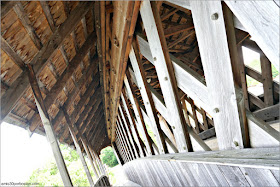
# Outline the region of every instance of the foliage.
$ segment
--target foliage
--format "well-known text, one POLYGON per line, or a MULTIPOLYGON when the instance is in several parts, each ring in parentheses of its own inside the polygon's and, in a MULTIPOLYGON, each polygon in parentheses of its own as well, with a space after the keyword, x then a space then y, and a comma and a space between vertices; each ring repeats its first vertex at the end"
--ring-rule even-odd
MULTIPOLYGON (((89 183, 83 167, 81 162, 79 156, 76 151, 67 146, 61 143, 60 148, 63 156, 72 182, 74 186, 89 186, 89 183)), ((27 183, 39 183, 38 187, 39 186, 63 186, 63 183, 59 172, 54 159, 50 159, 47 163, 43 168, 39 168, 35 170, 34 170, 27 183)), ((87 164, 94 181, 97 179, 94 175, 92 169, 89 164, 88 160, 85 158, 87 162, 87 164)))
POLYGON ((119 164, 118 163, 118 162, 113 151, 112 147, 109 146, 101 150, 101 154, 100 156, 103 164, 105 164, 109 166, 109 167, 113 167, 119 164))
MULTIPOLYGON (((253 60, 247 65, 251 68, 259 72, 260 74, 261 72, 261 67, 260 60, 255 59, 253 60)), ((249 76, 246 76, 247 83, 248 87, 255 86, 258 84, 260 84, 260 82, 258 82, 258 81, 254 79, 249 76)), ((279 75, 279 72, 273 65, 271 66, 272 70, 272 77, 274 78, 279 75)))

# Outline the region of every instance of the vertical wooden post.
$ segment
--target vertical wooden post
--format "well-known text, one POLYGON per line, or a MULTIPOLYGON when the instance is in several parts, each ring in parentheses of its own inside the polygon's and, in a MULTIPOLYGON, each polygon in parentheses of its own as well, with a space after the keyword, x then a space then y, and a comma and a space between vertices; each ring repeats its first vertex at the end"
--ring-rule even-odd
POLYGON ((175 78, 174 70, 169 54, 168 49, 165 38, 160 16, 158 11, 156 2, 152 1, 143 1, 140 10, 141 15, 144 26, 146 32, 154 62, 164 99, 167 109, 173 119, 173 123, 170 125, 172 126, 179 152, 193 151, 188 131, 185 127, 186 124, 178 95, 178 90, 175 78))
POLYGON ((125 127, 127 131, 128 135, 133 147, 134 153, 135 151, 136 158, 139 158, 140 154, 139 156, 139 153, 136 148, 137 147, 135 141, 133 137, 132 131, 128 120, 126 116, 124 115, 123 108, 121 105, 120 103, 119 108, 120 115, 124 122, 125 127))
POLYGON ((119 120, 117 119, 116 123, 117 123, 116 129, 118 130, 120 136, 121 142, 122 142, 125 149, 126 155, 127 153, 128 159, 129 161, 133 160, 131 153, 129 149, 129 147, 128 143, 125 138, 121 129, 119 120))
POLYGON ((136 123, 133 117, 132 116, 132 112, 130 108, 129 109, 129 104, 127 98, 124 93, 124 91, 121 95, 121 100, 122 98, 123 105, 125 109, 131 124, 133 124, 133 126, 132 126, 137 137, 136 141, 140 150, 141 151, 143 156, 147 155, 145 153, 145 151, 143 145, 141 143, 142 140, 141 139, 137 129, 136 123))
POLYGON ((132 159, 135 159, 136 158, 136 154, 135 156, 132 145, 132 142, 130 142, 128 135, 124 127, 124 123, 122 119, 121 117, 120 119, 119 113, 117 117, 119 122, 120 128, 121 132, 122 131, 125 138, 125 142, 126 141, 132 156, 132 159))
POLYGON ((135 94, 133 89, 132 88, 132 84, 130 80, 128 79, 126 75, 125 74, 124 80, 124 84, 127 90, 128 95, 132 104, 133 109, 136 116, 135 116, 137 121, 139 125, 139 129, 140 129, 142 134, 144 138, 144 142, 145 144, 149 155, 154 155, 154 151, 152 147, 152 141, 149 135, 148 134, 141 110, 135 94))
POLYGON ((64 109, 66 108, 61 108, 63 111, 66 121, 66 123, 70 132, 72 138, 78 154, 80 158, 85 171, 90 185, 93 186, 94 184, 93 179, 92 181, 92 177, 90 173, 87 165, 83 155, 81 149, 79 145, 78 139, 74 131, 73 124, 71 121, 69 116, 66 110, 64 109))
POLYGON ((160 154, 164 154, 168 152, 166 144, 164 140, 164 136, 162 131, 160 127, 159 120, 157 117, 157 115, 155 107, 150 90, 148 89, 148 85, 144 69, 142 63, 139 61, 141 60, 139 56, 140 53, 137 47, 135 40, 134 39, 129 55, 130 59, 135 75, 136 80, 138 84, 140 91, 148 116, 150 120, 153 131, 155 134, 157 140, 157 144, 159 149, 160 154))
POLYGON ((64 160, 59 146, 53 130, 51 122, 48 115, 47 111, 43 102, 43 100, 39 86, 34 72, 32 67, 29 64, 28 69, 28 75, 30 83, 38 110, 46 133, 47 138, 50 143, 56 162, 58 168, 64 185, 67 186, 72 186, 72 183, 67 169, 64 160))
POLYGON ((124 164, 124 162, 120 154, 116 144, 115 142, 112 142, 112 147, 114 151, 114 152, 119 164, 122 165, 124 164))
POLYGON ((240 122, 244 147, 248 148, 250 146, 249 135, 248 124, 246 115, 246 111, 245 100, 246 96, 244 97, 241 90, 242 86, 243 77, 242 76, 243 70, 242 72, 242 67, 244 67, 243 61, 240 61, 240 59, 236 42, 235 30, 234 26, 233 15, 231 11, 223 1, 222 5, 224 16, 225 25, 227 37, 229 52, 230 56, 231 64, 235 86, 237 98, 237 103, 240 122))
POLYGON ((231 64, 223 15, 222 6, 220 1, 190 1, 193 19, 201 57, 208 91, 209 93, 209 102, 213 108, 215 127, 218 143, 220 149, 227 149, 244 148, 241 130, 241 122, 240 122, 237 104, 237 97, 235 91, 234 81, 231 64), (207 31, 208 35, 204 35, 207 31))
POLYGON ((85 136, 81 136, 82 142, 85 150, 89 159, 94 172, 97 178, 100 176, 98 172, 98 169, 95 161, 93 156, 92 156, 90 147, 89 146, 88 147, 89 143, 86 137, 85 136))
POLYGON ((272 106, 274 104, 273 89, 273 82, 272 75, 271 64, 270 62, 264 54, 263 53, 261 54, 260 55, 261 68, 263 81, 264 97, 264 102, 266 106, 272 106))

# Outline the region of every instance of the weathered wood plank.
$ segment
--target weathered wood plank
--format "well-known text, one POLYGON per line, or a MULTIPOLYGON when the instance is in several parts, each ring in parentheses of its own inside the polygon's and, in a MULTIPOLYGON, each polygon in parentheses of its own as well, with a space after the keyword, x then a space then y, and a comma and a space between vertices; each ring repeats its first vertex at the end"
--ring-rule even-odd
POLYGON ((133 130, 135 135, 136 135, 136 142, 140 151, 143 156, 145 156, 145 152, 144 148, 141 143, 141 139, 139 134, 137 130, 136 124, 134 118, 132 116, 132 112, 130 108, 128 107, 129 105, 128 106, 128 101, 125 95, 124 94, 123 92, 121 95, 121 99, 126 113, 129 121, 131 125, 132 129, 133 130))
POLYGON ((145 71, 141 62, 140 61, 139 50, 138 52, 137 46, 135 42, 133 42, 133 46, 131 48, 129 56, 130 57, 130 61, 134 70, 136 80, 140 89, 140 91, 145 107, 147 113, 149 117, 151 126, 156 137, 157 143, 158 148, 159 146, 159 150, 160 154, 168 153, 167 152, 167 148, 164 139, 163 133, 160 126, 155 107, 154 102, 153 102, 151 93, 148 88, 147 77, 146 79, 145 71))
POLYGON ((16 13, 18 17, 21 21, 22 24, 26 30, 31 39, 34 43, 38 50, 40 50, 42 47, 43 46, 40 40, 40 39, 36 33, 34 28, 33 28, 31 23, 27 15, 21 2, 16 2, 15 6, 13 8, 16 13))
POLYGON ((234 85, 231 64, 225 28, 225 26, 221 4, 219 1, 213 2, 205 2, 191 1, 190 4, 192 8, 192 14, 195 27, 200 52, 209 95, 212 99, 208 101, 214 112, 213 119, 214 117, 215 127, 219 148, 222 149, 243 148, 243 142, 237 104, 237 98, 234 85), (206 31, 211 35, 205 36, 205 31, 206 31))
POLYGON ((40 1, 41 6, 46 17, 49 25, 53 33, 55 30, 55 24, 52 16, 50 10, 50 8, 47 1, 40 1))
POLYGON ((2 36, 1 37, 1 49, 3 49, 9 56, 13 61, 14 62, 23 70, 25 69, 25 64, 23 60, 21 58, 12 48, 2 36))
POLYGON ((266 106, 270 106, 274 104, 273 86, 272 72, 271 65, 271 64, 264 54, 261 54, 260 58, 261 66, 262 78, 264 93, 264 102, 266 106))
POLYGON ((255 116, 263 120, 266 120, 271 119, 277 117, 279 117, 279 110, 280 104, 276 104, 276 105, 271 106, 258 110, 252 113, 255 115, 255 116))
MULTIPOLYGON (((48 60, 58 47, 60 47, 64 39, 66 38, 79 22, 82 18, 92 6, 92 4, 85 2, 81 2, 72 12, 68 19, 58 28, 56 30, 50 38, 49 40, 41 49, 32 60, 30 64, 34 65, 33 68, 36 74, 39 75, 40 73, 47 64, 48 60)), ((28 88, 29 83, 28 79, 27 72, 23 72, 5 93, 1 98, 1 120, 3 120, 13 108, 17 102, 23 95, 28 88)))
POLYGON ((279 29, 279 7, 272 1, 267 2, 257 1, 238 1, 234 2, 230 1, 225 1, 231 10, 240 21, 253 38, 277 69, 279 69, 279 34, 280 36, 279 29))
POLYGON ((127 91, 128 97, 129 97, 132 104, 133 109, 136 116, 137 121, 139 125, 138 127, 141 132, 142 136, 143 136, 145 145, 148 150, 148 154, 150 155, 155 153, 154 152, 152 148, 152 141, 149 135, 148 134, 145 123, 143 117, 142 113, 141 112, 140 107, 135 94, 134 91, 133 89, 132 91, 132 84, 130 80, 125 76, 124 79, 124 83, 127 91))
POLYGON ((114 151, 114 152, 119 164, 122 165, 124 164, 124 162, 121 156, 119 151, 115 142, 112 142, 112 147, 114 151))
POLYGON ((153 56, 153 61, 155 61, 155 66, 162 91, 167 108, 168 111, 173 118, 173 122, 171 123, 179 152, 192 151, 192 147, 188 131, 185 127, 186 123, 183 116, 183 113, 178 96, 178 92, 173 65, 170 58, 169 54, 159 13, 155 2, 144 1, 140 9, 141 16, 150 46, 151 52, 153 56))

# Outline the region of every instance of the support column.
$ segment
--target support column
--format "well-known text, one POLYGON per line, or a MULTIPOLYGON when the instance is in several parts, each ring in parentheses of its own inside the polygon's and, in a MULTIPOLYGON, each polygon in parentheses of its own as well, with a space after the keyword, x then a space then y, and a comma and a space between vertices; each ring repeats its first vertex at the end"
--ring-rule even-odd
POLYGON ((76 135, 72 126, 73 126, 73 125, 68 114, 67 115, 67 110, 66 112, 65 108, 61 108, 63 111, 66 121, 66 123, 70 132, 72 138, 78 154, 80 158, 86 174, 90 185, 93 186, 94 184, 93 180, 87 165, 83 155, 81 149, 79 145, 77 136, 76 135))
POLYGON ((112 142, 112 147, 114 151, 114 152, 119 164, 122 165, 124 164, 124 162, 120 154, 115 142, 112 142))
POLYGON ((38 110, 46 133, 47 138, 51 146, 56 162, 58 168, 63 182, 64 186, 73 186, 67 169, 64 160, 58 143, 53 130, 51 122, 44 104, 40 89, 34 72, 32 67, 29 64, 28 69, 28 75, 30 83, 38 110))
POLYGON ((218 141, 219 149, 231 149, 244 148, 241 130, 241 124, 238 111, 237 100, 234 83, 233 73, 229 51, 221 1, 190 1, 193 19, 202 62, 209 96, 209 104, 211 104, 214 115, 213 116, 215 124, 215 129, 218 141), (208 33, 207 37, 204 33, 208 33))

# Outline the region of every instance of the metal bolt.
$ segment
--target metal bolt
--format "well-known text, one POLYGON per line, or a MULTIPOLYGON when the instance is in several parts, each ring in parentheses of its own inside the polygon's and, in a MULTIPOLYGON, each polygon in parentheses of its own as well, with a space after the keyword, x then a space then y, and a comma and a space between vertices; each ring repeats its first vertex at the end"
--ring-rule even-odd
POLYGON ((211 19, 213 20, 217 20, 219 16, 218 13, 215 13, 211 15, 211 19))
POLYGON ((184 150, 186 150, 186 147, 183 147, 184 150))
POLYGON ((163 79, 166 81, 169 79, 166 77, 163 79))
POLYGON ((172 126, 173 129, 175 129, 175 126, 172 126))
POLYGON ((146 102, 147 105, 149 105, 149 102, 146 102))
POLYGON ((239 145, 237 141, 234 141, 235 146, 238 147, 238 145, 239 145))
POLYGON ((152 59, 155 61, 158 59, 155 57, 152 59))
POLYGON ((219 111, 219 109, 218 108, 214 108, 213 112, 216 113, 220 112, 219 111))

